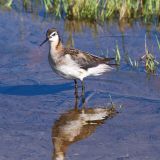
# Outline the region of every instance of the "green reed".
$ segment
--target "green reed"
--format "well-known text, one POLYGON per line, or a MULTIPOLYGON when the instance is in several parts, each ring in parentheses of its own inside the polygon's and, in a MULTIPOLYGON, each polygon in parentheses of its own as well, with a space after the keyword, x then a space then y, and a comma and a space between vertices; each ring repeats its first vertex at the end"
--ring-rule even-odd
POLYGON ((53 4, 51 0, 43 0, 44 5, 47 12, 51 10, 53 8, 53 4))
POLYGON ((145 65, 146 72, 149 74, 155 74, 158 66, 159 64, 159 63, 156 59, 153 53, 150 52, 148 48, 146 40, 146 35, 145 38, 145 55, 141 57, 141 58, 145 65))
POLYGON ((156 39, 159 51, 160 51, 160 42, 156 34, 156 39))
MULTIPOLYGON (((118 17, 119 19, 128 18, 132 18, 143 17, 146 19, 153 16, 159 16, 160 10, 160 0, 111 0, 73 0, 75 1, 69 0, 54 0, 53 2, 53 10, 55 10, 54 8, 58 8, 64 11, 67 18, 74 19, 80 19, 99 20, 104 20, 111 17, 118 17), (61 4, 61 7, 59 7, 59 4, 61 4)), ((60 12, 58 11, 56 9, 56 12, 60 12)))
POLYGON ((118 44, 116 43, 115 56, 115 60, 117 65, 120 65, 121 57, 121 56, 118 44))
MULTIPOLYGON (((137 60, 130 57, 129 54, 125 54, 124 58, 124 62, 130 66, 134 69, 138 69, 139 67, 144 66, 145 68, 145 70, 148 75, 150 74, 154 74, 156 73, 158 68, 160 64, 160 60, 159 62, 154 55, 154 53, 149 51, 146 40, 146 35, 145 37, 145 54, 137 60)), ((114 49, 115 56, 115 60, 118 65, 121 65, 121 56, 122 58, 118 44, 116 42, 115 51, 114 49)), ((157 43, 159 51, 160 51, 160 42, 157 36, 156 37, 157 43)))
MULTIPOLYGON (((28 0, 21 0, 22 3, 25 8, 29 8, 28 4, 32 6, 36 2, 38 10, 40 7, 38 6, 41 6, 41 8, 45 8, 45 11, 48 12, 52 13, 58 17, 62 17, 62 14, 67 19, 75 19, 96 20, 100 20, 104 21, 104 20, 112 17, 116 17, 120 19, 120 20, 124 18, 138 18, 142 17, 146 20, 148 20, 156 16, 159 17, 160 15, 160 0, 34 0, 36 1, 28 0)), ((13 0, 0 0, 0 6, 2 6, 11 7, 13 3, 13 0)), ((16 3, 20 3, 21 5, 20 1, 14 2, 16 6, 16 3)))
POLYGON ((139 61, 136 60, 132 60, 131 57, 128 57, 128 59, 129 63, 132 68, 138 68, 139 66, 139 61))
POLYGON ((0 7, 11 8, 13 1, 14 0, 0 0, 0 7))

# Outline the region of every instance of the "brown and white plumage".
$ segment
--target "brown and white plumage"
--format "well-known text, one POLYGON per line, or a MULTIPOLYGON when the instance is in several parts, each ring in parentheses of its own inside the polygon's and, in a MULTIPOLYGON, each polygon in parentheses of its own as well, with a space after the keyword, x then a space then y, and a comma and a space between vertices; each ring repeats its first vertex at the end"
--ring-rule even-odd
POLYGON ((84 78, 90 76, 97 76, 102 74, 105 72, 112 70, 112 68, 108 63, 115 58, 104 58, 96 56, 86 52, 84 52, 80 50, 72 48, 65 48, 62 44, 60 37, 57 30, 53 28, 48 30, 46 34, 46 39, 41 45, 47 41, 49 41, 50 46, 48 59, 51 66, 54 71, 61 76, 67 79, 71 79, 75 80, 75 84, 77 84, 76 81, 78 79, 82 81, 82 90, 84 90, 84 86, 83 81, 84 78))

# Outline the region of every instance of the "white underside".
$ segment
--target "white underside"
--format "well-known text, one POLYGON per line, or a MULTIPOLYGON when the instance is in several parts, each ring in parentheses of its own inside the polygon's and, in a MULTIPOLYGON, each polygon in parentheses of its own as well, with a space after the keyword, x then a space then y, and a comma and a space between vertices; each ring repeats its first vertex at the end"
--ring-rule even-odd
POLYGON ((50 64, 53 70, 58 74, 63 77, 67 79, 80 79, 82 81, 85 77, 92 76, 97 76, 101 75, 105 72, 112 70, 113 68, 105 64, 99 64, 99 65, 95 67, 89 68, 87 70, 80 68, 80 64, 78 64, 74 61, 71 59, 70 55, 65 55, 67 56, 63 57, 63 63, 59 65, 53 65, 52 60, 54 59, 50 59, 50 64))
POLYGON ((83 69, 78 66, 71 66, 63 65, 56 68, 56 69, 58 73, 59 74, 65 78, 70 79, 78 79, 82 80, 86 77, 91 76, 97 76, 101 75, 105 72, 112 70, 113 69, 109 66, 105 64, 99 64, 98 66, 90 68, 87 70, 83 69))

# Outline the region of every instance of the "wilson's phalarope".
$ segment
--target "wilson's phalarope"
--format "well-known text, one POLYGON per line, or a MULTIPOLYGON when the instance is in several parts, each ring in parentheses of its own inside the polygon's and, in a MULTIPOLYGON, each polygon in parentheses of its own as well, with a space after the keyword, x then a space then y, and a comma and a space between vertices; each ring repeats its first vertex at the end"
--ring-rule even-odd
POLYGON ((109 62, 115 58, 104 58, 93 55, 86 52, 81 51, 77 49, 71 48, 65 48, 62 44, 60 37, 57 30, 54 28, 50 29, 48 29, 46 35, 46 39, 39 45, 42 46, 45 42, 49 41, 49 52, 48 59, 51 66, 54 71, 59 75, 67 79, 73 79, 75 83, 75 93, 77 97, 78 95, 77 90, 77 79, 79 79, 82 83, 82 95, 84 95, 84 88, 85 90, 84 82, 84 78, 90 76, 97 76, 102 74, 107 71, 109 71, 113 69, 108 63, 109 62))

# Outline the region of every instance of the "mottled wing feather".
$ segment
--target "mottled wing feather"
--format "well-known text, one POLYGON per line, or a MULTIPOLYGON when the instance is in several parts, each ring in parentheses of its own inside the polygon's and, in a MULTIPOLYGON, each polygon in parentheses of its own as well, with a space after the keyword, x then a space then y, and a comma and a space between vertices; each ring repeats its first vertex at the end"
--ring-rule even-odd
POLYGON ((78 63, 80 67, 86 70, 89 68, 95 67, 99 64, 106 64, 110 61, 115 59, 113 58, 104 58, 96 56, 86 52, 81 51, 77 49, 67 48, 64 49, 64 54, 70 54, 72 59, 78 63))

